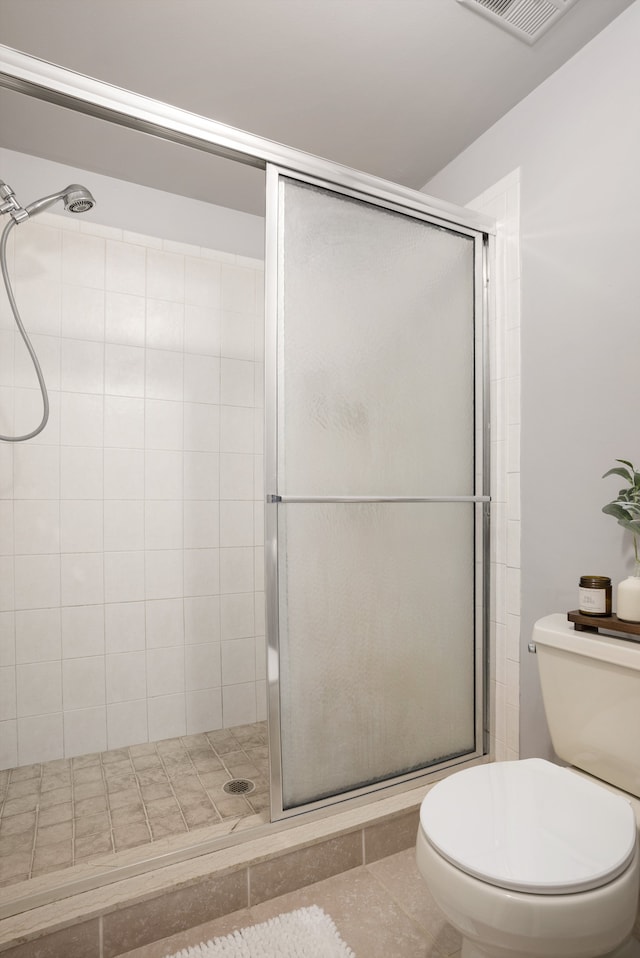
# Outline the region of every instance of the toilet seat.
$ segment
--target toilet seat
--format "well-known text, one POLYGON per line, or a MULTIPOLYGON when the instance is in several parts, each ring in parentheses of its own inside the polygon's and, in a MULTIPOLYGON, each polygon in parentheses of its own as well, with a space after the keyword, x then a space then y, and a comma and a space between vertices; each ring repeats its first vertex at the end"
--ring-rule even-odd
POLYGON ((637 841, 636 823, 632 807, 624 798, 581 778, 569 771, 539 758, 483 765, 463 770, 438 783, 428 793, 421 806, 420 821, 425 837, 435 850, 457 868, 480 880, 508 890, 538 894, 569 894, 601 887, 621 874, 632 861, 637 841))

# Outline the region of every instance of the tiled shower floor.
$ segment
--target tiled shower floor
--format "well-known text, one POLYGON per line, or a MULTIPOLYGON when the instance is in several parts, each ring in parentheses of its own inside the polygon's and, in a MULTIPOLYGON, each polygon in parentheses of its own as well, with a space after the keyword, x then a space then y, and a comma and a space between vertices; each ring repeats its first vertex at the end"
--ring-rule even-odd
POLYGON ((226 729, 0 771, 0 885, 9 885, 96 858, 227 821, 232 822, 260 814, 267 822, 269 802, 267 733, 266 722, 226 729), (255 784, 254 791, 241 795, 226 794, 222 786, 231 779, 247 779, 255 784))

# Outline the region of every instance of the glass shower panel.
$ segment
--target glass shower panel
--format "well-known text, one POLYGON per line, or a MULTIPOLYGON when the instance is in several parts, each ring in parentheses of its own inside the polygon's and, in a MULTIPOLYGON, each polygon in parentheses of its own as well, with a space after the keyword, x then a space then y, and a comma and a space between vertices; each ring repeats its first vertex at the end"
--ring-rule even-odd
POLYGON ((271 722, 273 779, 279 783, 272 813, 277 818, 354 791, 482 753, 482 596, 480 592, 484 523, 483 468, 475 447, 482 417, 482 376, 477 374, 482 342, 476 331, 482 239, 478 232, 443 225, 421 211, 271 170, 269 199, 276 270, 271 267, 268 403, 267 533, 271 722))
POLYGON ((278 474, 279 494, 296 496, 439 495, 471 495, 474 491, 473 431, 474 351, 473 346, 474 238, 392 211, 315 187, 286 180, 280 195, 285 228, 282 294, 279 318, 279 424, 284 441, 279 444, 278 474))
POLYGON ((474 750, 474 509, 474 503, 399 503, 295 504, 279 508, 281 703, 281 731, 283 808, 295 807, 432 765, 474 750))

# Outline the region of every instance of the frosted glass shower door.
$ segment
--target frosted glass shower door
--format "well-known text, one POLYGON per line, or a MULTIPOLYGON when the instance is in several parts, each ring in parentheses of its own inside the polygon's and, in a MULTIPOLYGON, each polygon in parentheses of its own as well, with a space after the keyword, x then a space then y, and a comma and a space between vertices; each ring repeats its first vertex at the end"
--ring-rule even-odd
POLYGON ((267 568, 270 720, 274 818, 482 753, 482 569, 485 495, 482 487, 481 426, 482 413, 481 338, 476 330, 482 239, 472 231, 435 222, 422 213, 270 169, 272 252, 277 264, 268 306, 271 317, 267 350, 267 568))

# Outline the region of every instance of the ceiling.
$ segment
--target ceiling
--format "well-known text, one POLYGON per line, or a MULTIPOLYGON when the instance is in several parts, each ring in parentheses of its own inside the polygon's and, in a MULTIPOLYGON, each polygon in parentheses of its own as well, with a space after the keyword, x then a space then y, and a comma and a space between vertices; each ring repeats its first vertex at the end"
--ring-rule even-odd
MULTIPOLYGON (((580 0, 532 47, 453 0, 54 0, 0 0, 0 36, 2 43, 35 56, 276 141, 417 189, 581 48, 635 0, 580 0)), ((263 180, 260 171, 124 129, 4 89, 0 93, 0 146, 254 213, 263 211, 263 180)))

